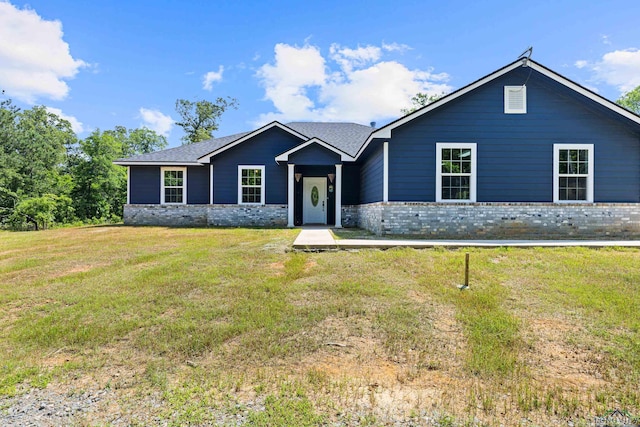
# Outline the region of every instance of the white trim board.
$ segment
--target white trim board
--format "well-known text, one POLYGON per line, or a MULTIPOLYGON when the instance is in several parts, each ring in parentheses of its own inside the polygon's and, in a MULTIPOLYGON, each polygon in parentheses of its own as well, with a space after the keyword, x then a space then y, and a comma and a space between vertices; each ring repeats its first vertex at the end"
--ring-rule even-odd
POLYGON ((142 162, 130 161, 114 161, 113 164, 124 166, 151 166, 172 167, 195 166, 200 166, 198 167, 206 166, 205 164, 196 162, 181 162, 159 161, 146 161, 142 162))
POLYGON ((127 167, 127 204, 130 204, 131 197, 131 169, 128 165, 127 167))
POLYGON ((389 144, 386 140, 383 144, 383 202, 388 202, 389 200, 388 194, 389 186, 389 150, 388 152, 389 144))

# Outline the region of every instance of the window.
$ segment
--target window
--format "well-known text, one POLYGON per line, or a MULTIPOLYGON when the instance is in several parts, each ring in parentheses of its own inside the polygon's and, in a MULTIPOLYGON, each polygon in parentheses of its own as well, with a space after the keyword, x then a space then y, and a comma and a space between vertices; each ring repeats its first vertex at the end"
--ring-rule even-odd
POLYGON ((186 203, 186 168, 183 167, 179 168, 161 168, 162 179, 161 202, 163 204, 182 204, 186 203))
POLYGON ((554 202, 593 202, 593 144, 554 144, 554 202))
POLYGON ((526 91, 526 86, 522 85, 523 86, 504 86, 504 114, 524 114, 527 112, 526 91))
POLYGON ((436 202, 454 202, 459 201, 476 202, 476 143, 436 143, 436 202))
POLYGON ((238 166, 238 204, 264 204, 265 196, 265 188, 264 184, 265 174, 264 166, 238 166))

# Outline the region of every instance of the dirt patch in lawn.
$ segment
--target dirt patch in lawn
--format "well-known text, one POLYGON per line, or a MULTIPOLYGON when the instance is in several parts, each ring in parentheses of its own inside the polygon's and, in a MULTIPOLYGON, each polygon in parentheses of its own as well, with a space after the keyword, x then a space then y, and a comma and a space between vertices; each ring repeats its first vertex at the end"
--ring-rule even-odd
POLYGON ((540 318, 528 320, 528 334, 532 342, 529 350, 526 354, 526 363, 532 371, 534 378, 544 378, 547 383, 563 387, 573 387, 585 390, 604 386, 606 382, 601 371, 602 354, 595 348, 579 347, 570 342, 571 337, 585 333, 580 328, 563 319, 557 318, 540 318))

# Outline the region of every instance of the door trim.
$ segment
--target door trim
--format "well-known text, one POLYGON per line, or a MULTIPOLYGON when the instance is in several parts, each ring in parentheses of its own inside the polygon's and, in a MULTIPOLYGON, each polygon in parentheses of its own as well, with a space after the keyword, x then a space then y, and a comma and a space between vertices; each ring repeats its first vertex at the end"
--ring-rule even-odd
POLYGON ((328 208, 327 191, 327 177, 303 177, 303 190, 302 195, 303 199, 302 208, 302 224, 316 224, 327 225, 327 212, 328 208), (312 185, 322 189, 318 196, 319 198, 318 203, 324 203, 323 216, 323 220, 320 222, 311 222, 307 220, 307 209, 309 208, 307 200, 311 200, 311 195, 308 186, 312 185))

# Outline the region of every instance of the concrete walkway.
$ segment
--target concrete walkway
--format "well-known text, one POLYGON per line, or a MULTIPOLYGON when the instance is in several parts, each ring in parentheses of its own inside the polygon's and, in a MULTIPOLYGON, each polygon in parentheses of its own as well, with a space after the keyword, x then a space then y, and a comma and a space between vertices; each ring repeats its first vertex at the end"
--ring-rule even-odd
POLYGON ((384 239, 335 239, 329 228, 303 228, 292 245, 294 249, 303 250, 338 250, 369 248, 387 249, 397 247, 423 248, 440 247, 458 248, 463 247, 574 247, 578 246, 587 247, 640 247, 640 241, 604 240, 406 240, 384 239))

